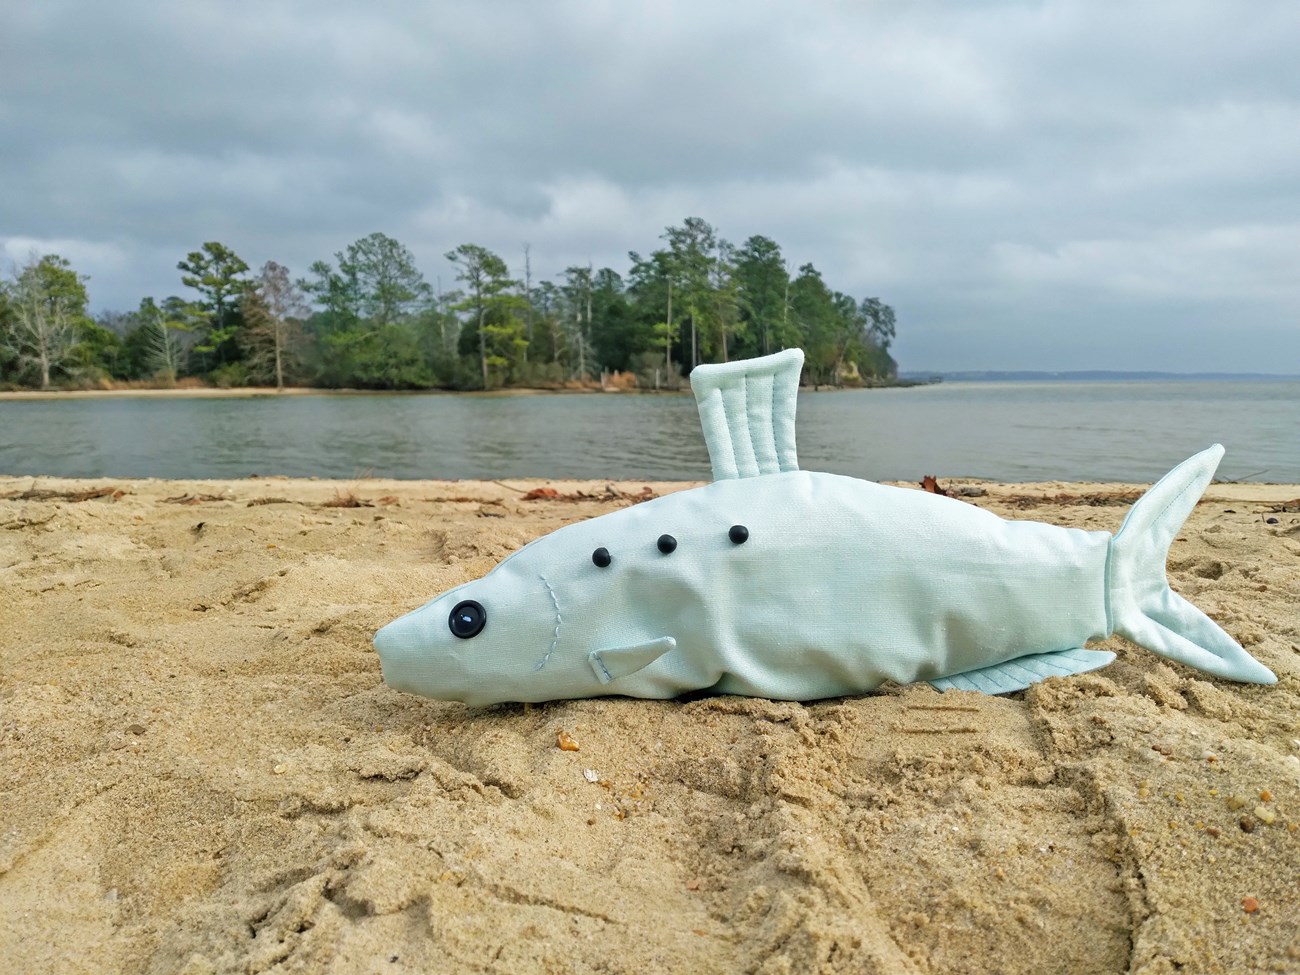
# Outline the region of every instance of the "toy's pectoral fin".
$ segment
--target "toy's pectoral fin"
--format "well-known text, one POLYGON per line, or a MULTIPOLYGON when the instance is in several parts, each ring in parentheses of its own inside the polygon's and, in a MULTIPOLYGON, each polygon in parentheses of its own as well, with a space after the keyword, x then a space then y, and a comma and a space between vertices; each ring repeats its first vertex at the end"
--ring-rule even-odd
POLYGON ((932 686, 941 691, 952 690, 976 691, 992 695, 1022 690, 1051 676, 1067 676, 1089 672, 1108 665, 1115 659, 1115 654, 1108 651, 1094 651, 1083 649, 1069 649, 1061 651, 1023 656, 1010 661, 928 681, 932 686))
POLYGON ((603 684, 631 675, 652 663, 660 657, 676 648, 676 640, 670 637, 661 637, 644 643, 628 646, 593 651, 588 655, 589 662, 598 679, 603 684))

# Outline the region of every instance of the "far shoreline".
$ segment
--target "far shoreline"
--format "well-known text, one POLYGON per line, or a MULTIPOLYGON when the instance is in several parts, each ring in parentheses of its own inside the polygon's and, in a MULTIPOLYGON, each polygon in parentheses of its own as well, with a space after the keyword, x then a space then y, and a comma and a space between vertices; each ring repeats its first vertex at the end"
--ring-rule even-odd
POLYGON ((454 396, 467 394, 481 396, 523 396, 568 393, 585 394, 602 392, 644 394, 685 392, 670 390, 602 390, 598 388, 558 389, 514 387, 485 390, 410 389, 397 390, 309 387, 286 387, 280 390, 273 387, 177 387, 167 388, 62 390, 0 390, 0 401, 12 401, 74 399, 154 398, 163 399, 228 399, 326 396, 334 395, 349 396, 454 396))
MULTIPOLYGON (((167 399, 235 399, 325 396, 471 396, 509 397, 570 394, 583 395, 690 395, 690 386, 684 382, 678 389, 580 387, 576 388, 504 387, 487 390, 413 389, 367 389, 311 387, 228 387, 197 387, 53 390, 0 390, 0 401, 44 401, 66 399, 109 399, 132 398, 167 399)), ((846 392, 867 389, 896 389, 933 384, 923 381, 904 380, 895 382, 881 382, 852 386, 800 386, 799 392, 846 392)))

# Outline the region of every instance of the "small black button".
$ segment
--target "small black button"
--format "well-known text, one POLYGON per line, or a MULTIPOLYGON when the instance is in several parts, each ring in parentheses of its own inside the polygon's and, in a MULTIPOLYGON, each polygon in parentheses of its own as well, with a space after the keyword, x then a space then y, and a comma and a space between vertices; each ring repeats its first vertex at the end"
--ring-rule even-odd
POLYGON ((678 542, 671 534, 662 534, 657 541, 657 547, 660 552, 664 554, 669 554, 676 550, 678 542))
POLYGON ((597 567, 604 568, 609 566, 613 560, 607 548, 601 547, 595 550, 592 555, 592 561, 597 567))
POLYGON ((486 611, 481 604, 473 600, 466 600, 456 604, 449 617, 449 627, 453 635, 462 639, 468 639, 477 635, 484 629, 486 622, 486 611))
POLYGON ((744 525, 735 525, 730 528, 728 535, 729 539, 737 545, 745 543, 749 537, 749 530, 744 525))

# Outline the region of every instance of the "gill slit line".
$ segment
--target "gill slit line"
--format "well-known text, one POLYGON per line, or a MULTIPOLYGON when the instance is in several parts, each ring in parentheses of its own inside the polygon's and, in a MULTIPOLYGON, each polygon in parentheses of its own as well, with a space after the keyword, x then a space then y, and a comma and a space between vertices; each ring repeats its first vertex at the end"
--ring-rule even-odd
POLYGON ((558 645, 559 634, 562 623, 560 605, 554 589, 544 575, 539 575, 555 607, 556 623, 552 644, 542 659, 535 667, 535 672, 542 670, 545 666, 558 645))

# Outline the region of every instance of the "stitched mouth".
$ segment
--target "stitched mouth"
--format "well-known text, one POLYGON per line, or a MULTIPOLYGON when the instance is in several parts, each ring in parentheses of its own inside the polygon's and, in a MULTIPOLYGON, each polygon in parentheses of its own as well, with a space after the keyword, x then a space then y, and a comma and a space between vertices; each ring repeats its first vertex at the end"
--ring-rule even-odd
POLYGON ((561 611, 557 595, 554 589, 544 576, 539 575, 550 597, 555 609, 555 626, 552 643, 543 657, 535 667, 535 671, 539 671, 544 668, 557 647, 562 624, 561 611))

